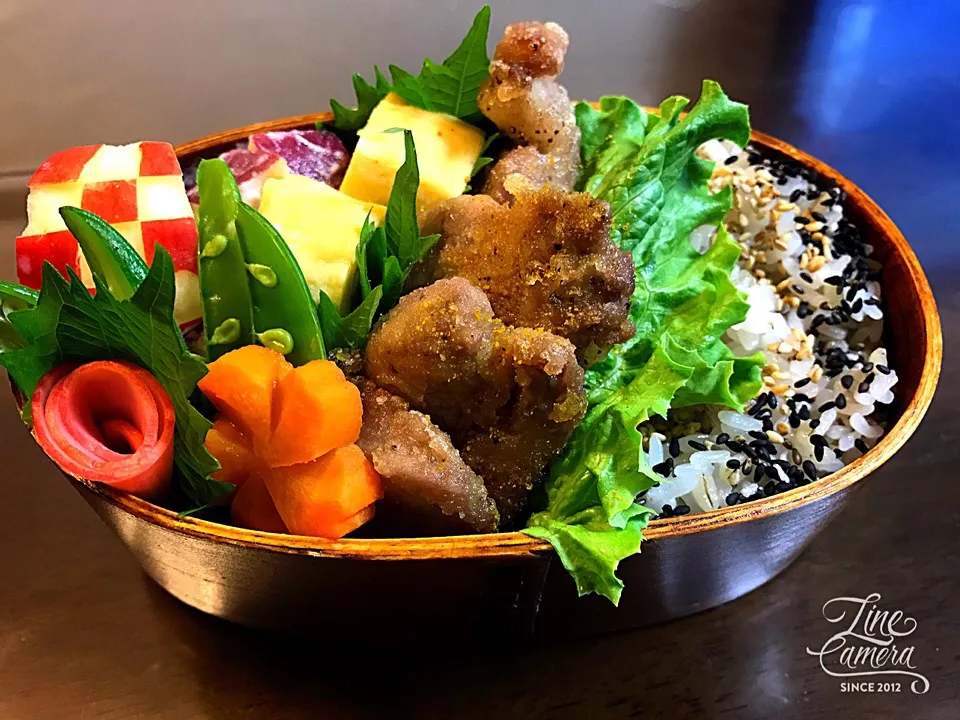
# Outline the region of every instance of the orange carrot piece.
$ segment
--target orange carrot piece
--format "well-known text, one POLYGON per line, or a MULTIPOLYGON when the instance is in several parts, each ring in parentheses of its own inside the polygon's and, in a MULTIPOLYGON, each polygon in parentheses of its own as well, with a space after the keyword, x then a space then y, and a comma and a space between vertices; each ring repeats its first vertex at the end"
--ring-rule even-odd
POLYGON ((357 446, 350 444, 336 449, 314 461, 266 471, 264 481, 280 515, 289 531, 294 534, 336 539, 359 526, 344 522, 382 497, 383 493, 380 478, 372 464, 357 446))
POLYGON ((199 381, 198 386, 217 408, 219 412, 229 420, 246 436, 253 439, 255 443, 266 441, 270 434, 274 409, 275 391, 278 381, 292 370, 292 366, 277 352, 264 347, 251 345, 242 347, 226 354, 208 365, 209 372, 199 381))
POLYGON ((253 475, 236 491, 231 507, 231 519, 235 525, 249 529, 277 533, 286 533, 287 530, 262 479, 258 475, 253 475))
POLYGON ((358 439, 361 425, 362 407, 359 392, 334 363, 324 360, 316 360, 297 368, 278 381, 276 402, 278 407, 273 434, 268 443, 258 443, 258 451, 270 467, 284 467, 313 461, 335 449, 353 443, 358 439))
MULTIPOLYGON (((205 439, 205 447, 220 463, 221 469, 211 475, 214 479, 233 484, 238 488, 242 486, 249 476, 260 469, 261 465, 259 458, 255 455, 250 442, 235 425, 223 416, 214 421, 213 427, 209 430, 205 439)), ((217 505, 229 502, 229 495, 225 498, 221 498, 217 505)))
POLYGON ((371 504, 353 515, 338 523, 334 523, 329 526, 330 537, 340 538, 355 530, 373 518, 375 514, 375 504, 371 504))

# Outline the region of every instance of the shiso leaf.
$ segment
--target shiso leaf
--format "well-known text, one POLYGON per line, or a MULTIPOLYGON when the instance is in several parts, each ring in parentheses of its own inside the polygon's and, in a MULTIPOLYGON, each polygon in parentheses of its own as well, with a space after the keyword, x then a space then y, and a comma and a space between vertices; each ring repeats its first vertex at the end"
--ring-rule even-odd
POLYGON ((440 65, 426 58, 419 74, 415 76, 395 66, 390 66, 393 90, 411 104, 432 111, 445 113, 475 124, 484 121, 477 104, 477 97, 480 87, 489 74, 489 58, 487 54, 487 42, 491 12, 489 6, 484 6, 476 15, 470 29, 455 51, 440 65))
POLYGON ((416 207, 419 179, 418 161, 412 132, 404 129, 396 129, 404 134, 405 160, 397 172, 388 202, 384 222, 378 227, 368 216, 361 231, 356 251, 360 290, 360 302, 342 319, 331 300, 322 294, 318 310, 325 343, 328 350, 343 348, 362 349, 374 321, 397 303, 402 295, 404 284, 412 268, 438 241, 439 235, 421 236, 416 207))
POLYGON ((345 317, 341 317, 333 301, 321 289, 318 310, 325 346, 331 350, 341 348, 362 349, 373 324, 383 293, 383 286, 377 286, 370 291, 359 305, 345 317))
POLYGON ((759 390, 762 355, 737 359, 720 341, 725 330, 744 319, 748 306, 729 278, 740 249, 720 226, 733 201, 729 190, 710 195, 707 185, 714 165, 697 157, 696 149, 710 139, 725 138, 743 146, 749 138, 748 108, 729 99, 715 82, 705 80, 700 100, 682 120, 679 115, 689 102, 679 95, 664 100, 657 114, 648 114, 628 97, 604 97, 598 111, 586 103, 577 103, 576 118, 582 133, 582 174, 579 188, 611 204, 613 242, 633 255, 637 272, 630 316, 638 328, 634 338, 614 349, 586 374, 589 408, 585 420, 575 430, 562 457, 551 467, 546 487, 547 507, 530 518, 526 533, 551 541, 582 594, 596 592, 617 603, 623 586, 615 574, 619 561, 638 552, 643 529, 654 514, 636 501, 658 478, 647 465, 638 425, 654 414, 665 416, 671 405, 711 402, 738 408, 759 390), (700 255, 688 241, 691 230, 706 224, 718 227, 715 240, 708 251, 700 255))
POLYGON ((205 505, 233 490, 233 485, 213 480, 210 476, 220 466, 204 447, 204 440, 211 423, 190 404, 189 397, 206 371, 204 360, 188 351, 173 314, 175 286, 173 265, 170 256, 161 246, 157 246, 153 266, 129 300, 117 300, 102 281, 95 277, 97 293, 93 296, 71 268, 69 283, 49 263, 45 263, 42 274, 42 289, 35 307, 11 313, 8 320, 27 343, 24 347, 0 353, 0 361, 23 392, 29 397, 44 374, 63 362, 123 359, 131 361, 149 370, 165 388, 174 406, 176 419, 174 439, 176 478, 185 496, 196 505, 205 505))
POLYGON ((390 91, 390 83, 381 72, 379 68, 375 67, 375 84, 371 85, 359 74, 353 74, 353 85, 357 100, 357 108, 348 108, 334 99, 330 100, 331 109, 334 115, 333 120, 326 123, 318 123, 318 129, 329 129, 338 133, 342 139, 351 137, 355 140, 356 132, 365 126, 374 108, 390 91))

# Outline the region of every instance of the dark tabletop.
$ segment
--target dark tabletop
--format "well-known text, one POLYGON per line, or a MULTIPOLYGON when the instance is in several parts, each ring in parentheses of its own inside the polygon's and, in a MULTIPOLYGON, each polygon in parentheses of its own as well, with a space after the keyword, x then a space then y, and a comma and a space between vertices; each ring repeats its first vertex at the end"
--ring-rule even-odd
MULTIPOLYGON (((918 13, 902 2, 757 3, 726 2, 703 23, 704 3, 664 2, 665 11, 684 19, 674 37, 668 79, 676 90, 693 93, 702 75, 715 76, 730 94, 752 105, 754 125, 817 155, 857 182, 885 208, 909 239, 929 275, 939 304, 946 342, 945 365, 937 396, 921 429, 895 458, 863 483, 846 509, 779 578, 734 603, 668 624, 594 639, 482 650, 454 637, 441 649, 412 647, 399 656, 361 647, 352 652, 267 636, 219 622, 181 605, 154 585, 28 438, 8 399, 0 408, 0 718, 335 718, 374 717, 563 718, 960 718, 960 438, 953 410, 960 399, 960 371, 952 363, 960 344, 960 174, 956 170, 960 153, 960 54, 953 35, 960 13, 941 2, 918 13), (902 643, 915 646, 913 665, 931 682, 929 692, 843 693, 839 679, 827 676, 806 648, 819 648, 834 629, 822 618, 822 605, 833 597, 881 594, 880 606, 916 618, 917 630, 902 643), (756 65, 750 38, 775 33, 756 65)), ((602 46, 579 54, 577 75, 570 79, 572 95, 631 91, 621 73, 606 87, 602 46)), ((620 8, 603 2, 590 20, 558 16, 582 48, 620 8)), ((19 229, 20 207, 0 209, 0 277, 13 275, 11 238, 19 229)))

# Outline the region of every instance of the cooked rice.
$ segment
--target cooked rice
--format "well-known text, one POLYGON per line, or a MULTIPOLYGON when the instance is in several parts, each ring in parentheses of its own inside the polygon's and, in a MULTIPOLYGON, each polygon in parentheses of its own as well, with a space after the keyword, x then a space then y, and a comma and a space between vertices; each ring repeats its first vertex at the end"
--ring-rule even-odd
MULTIPOLYGON (((765 497, 805 485, 843 467, 875 444, 884 431, 877 407, 891 403, 897 376, 882 345, 882 312, 880 304, 879 264, 869 258, 873 250, 843 216, 844 193, 833 182, 787 160, 763 156, 750 146, 744 152, 730 142, 712 141, 700 148, 701 155, 717 163, 710 187, 714 193, 727 186, 734 187, 734 205, 724 224, 743 249, 732 280, 746 295, 750 307, 745 321, 729 329, 724 342, 739 355, 764 352, 763 389, 742 414, 716 407, 682 410, 640 426, 647 439, 648 461, 664 479, 644 495, 643 503, 664 517, 709 510, 765 497)), ((711 241, 712 227, 693 232, 690 242, 703 251, 711 241)))

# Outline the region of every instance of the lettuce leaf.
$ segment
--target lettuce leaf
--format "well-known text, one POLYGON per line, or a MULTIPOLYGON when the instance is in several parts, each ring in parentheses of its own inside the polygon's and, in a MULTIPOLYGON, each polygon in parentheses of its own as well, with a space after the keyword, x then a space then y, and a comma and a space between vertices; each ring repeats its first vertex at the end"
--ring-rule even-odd
POLYGON ((684 118, 679 117, 689 100, 676 95, 661 103, 658 114, 648 114, 628 97, 603 97, 599 110, 579 102, 575 114, 582 133, 582 174, 579 188, 611 204, 613 242, 633 255, 638 275, 629 315, 638 328, 634 338, 613 350, 585 375, 590 410, 573 434, 563 456, 552 466, 546 486, 547 506, 531 517, 525 533, 550 541, 575 580, 580 594, 598 592, 617 604, 624 584, 614 575, 620 560, 639 551, 643 528, 654 514, 636 501, 658 478, 648 466, 637 426, 654 414, 665 416, 671 405, 709 402, 739 408, 760 389, 761 355, 738 359, 721 343, 723 332, 744 319, 748 306, 729 278, 740 249, 720 225, 732 202, 731 189, 711 195, 706 187, 714 165, 696 156, 696 149, 706 141, 722 137, 743 146, 749 138, 748 108, 729 99, 715 82, 705 80, 700 100, 684 118), (689 241, 690 231, 706 223, 718 227, 714 242, 704 254, 697 252, 689 241))

